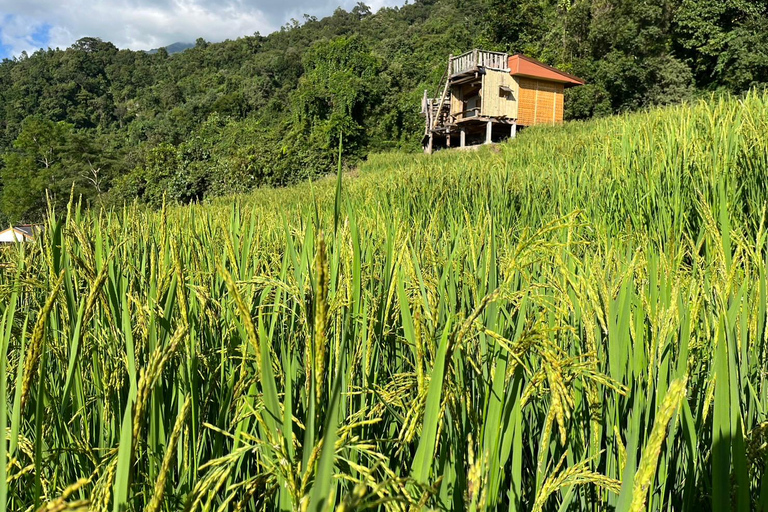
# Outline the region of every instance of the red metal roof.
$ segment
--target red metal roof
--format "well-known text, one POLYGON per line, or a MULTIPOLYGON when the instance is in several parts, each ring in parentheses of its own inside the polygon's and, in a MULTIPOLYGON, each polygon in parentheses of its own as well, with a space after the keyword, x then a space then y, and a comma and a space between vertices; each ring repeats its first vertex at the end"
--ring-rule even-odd
POLYGON ((514 76, 522 76, 563 83, 566 88, 585 84, 584 80, 573 75, 564 72, 521 54, 517 54, 509 57, 509 64, 510 74, 514 76))

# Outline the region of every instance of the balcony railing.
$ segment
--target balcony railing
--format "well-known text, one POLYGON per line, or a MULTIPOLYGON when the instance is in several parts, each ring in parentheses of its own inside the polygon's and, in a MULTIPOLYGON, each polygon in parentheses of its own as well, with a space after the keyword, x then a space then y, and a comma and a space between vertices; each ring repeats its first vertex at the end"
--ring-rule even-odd
POLYGON ((452 57, 450 60, 449 74, 452 76, 473 70, 480 67, 485 67, 493 69, 507 69, 508 65, 508 53, 487 51, 475 49, 458 56, 452 57))

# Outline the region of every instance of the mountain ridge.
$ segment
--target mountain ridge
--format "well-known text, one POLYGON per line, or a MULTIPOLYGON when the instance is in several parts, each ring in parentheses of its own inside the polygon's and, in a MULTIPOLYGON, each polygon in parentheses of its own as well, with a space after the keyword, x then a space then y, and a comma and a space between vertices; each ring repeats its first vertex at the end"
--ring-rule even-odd
POLYGON ((158 53, 161 48, 166 50, 169 55, 180 53, 195 46, 195 43, 179 42, 175 42, 171 44, 166 46, 165 46, 148 50, 146 53, 150 54, 154 54, 158 53))

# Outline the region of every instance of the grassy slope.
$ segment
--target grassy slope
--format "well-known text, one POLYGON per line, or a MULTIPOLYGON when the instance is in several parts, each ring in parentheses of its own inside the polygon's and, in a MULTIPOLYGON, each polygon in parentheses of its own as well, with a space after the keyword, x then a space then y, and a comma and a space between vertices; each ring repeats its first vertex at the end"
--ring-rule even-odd
MULTIPOLYGON (((403 215, 403 221, 426 218, 446 223, 456 208, 475 214, 495 205, 496 220, 511 228, 535 227, 544 222, 579 210, 590 219, 593 228, 616 234, 647 235, 659 243, 683 232, 694 235, 701 221, 695 207, 700 198, 715 204, 721 180, 734 201, 729 212, 755 230, 766 191, 760 172, 766 166, 764 97, 753 95, 744 102, 715 100, 586 122, 571 122, 562 127, 538 127, 526 130, 514 141, 473 152, 443 151, 431 156, 397 153, 374 155, 359 168, 364 178, 345 183, 345 192, 352 203, 370 197, 388 200, 382 208, 391 208, 403 215)), ((259 208, 265 203, 289 209, 306 207, 312 193, 322 200, 332 200, 334 182, 325 180, 316 184, 282 189, 264 189, 242 199, 245 204, 252 198, 259 208)), ((220 207, 230 205, 231 198, 213 202, 220 207)))
POLYGON ((760 482, 764 462, 766 297, 765 174, 768 167, 768 97, 752 95, 743 101, 714 101, 557 128, 530 129, 511 143, 470 153, 444 152, 431 156, 397 154, 372 156, 355 179, 346 179, 339 203, 332 180, 155 213, 132 208, 99 216, 72 211, 67 219, 53 219, 40 245, 3 251, 0 289, 10 415, 8 510, 22 510, 67 494, 66 501, 92 499, 94 509, 172 510, 241 503, 245 510, 343 502, 348 509, 377 504, 382 497, 391 508, 420 503, 446 509, 555 510, 563 506, 627 509, 719 507, 733 499, 741 511, 768 501, 760 482))

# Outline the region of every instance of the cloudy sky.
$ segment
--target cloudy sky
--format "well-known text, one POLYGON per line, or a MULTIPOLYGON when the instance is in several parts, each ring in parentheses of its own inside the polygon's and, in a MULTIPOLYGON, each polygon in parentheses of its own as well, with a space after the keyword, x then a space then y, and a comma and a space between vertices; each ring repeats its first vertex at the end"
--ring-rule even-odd
MULTIPOLYGON (((113 42, 117 47, 144 50, 167 45, 176 42, 194 42, 199 36, 209 41, 219 41, 252 34, 257 31, 266 34, 277 29, 292 18, 302 20, 304 13, 321 17, 331 14, 338 5, 350 10, 358 0, 0 0, 0 58, 18 55, 23 51, 31 52, 42 47, 65 48, 81 37, 92 36, 113 42)), ((381 7, 403 4, 404 0, 367 0, 366 4, 375 12, 381 7)))

